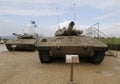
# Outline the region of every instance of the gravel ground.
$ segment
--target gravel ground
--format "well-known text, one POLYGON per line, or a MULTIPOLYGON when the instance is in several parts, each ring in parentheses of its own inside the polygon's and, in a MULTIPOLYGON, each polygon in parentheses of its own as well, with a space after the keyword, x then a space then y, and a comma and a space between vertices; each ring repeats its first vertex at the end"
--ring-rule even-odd
MULTIPOLYGON (((57 60, 50 64, 42 64, 40 63, 37 51, 33 52, 15 52, 15 53, 7 51, 7 50, 4 45, 0 45, 0 84, 69 84, 70 76, 70 64, 66 64, 63 60, 57 60)), ((80 64, 74 64, 74 84, 120 84, 120 53, 118 50, 117 55, 117 57, 110 56, 106 56, 104 60, 101 64, 97 65, 95 65, 83 60, 80 64)))

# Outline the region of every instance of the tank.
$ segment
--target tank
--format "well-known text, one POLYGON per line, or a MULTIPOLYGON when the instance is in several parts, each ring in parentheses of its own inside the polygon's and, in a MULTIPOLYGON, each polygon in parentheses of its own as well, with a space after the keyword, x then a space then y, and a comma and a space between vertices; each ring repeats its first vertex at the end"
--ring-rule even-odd
POLYGON ((106 52, 108 48, 106 44, 99 40, 91 37, 80 35, 84 32, 81 30, 72 29, 75 24, 72 20, 69 24, 68 28, 59 29, 55 32, 55 36, 53 37, 47 37, 42 39, 38 41, 36 45, 38 50, 39 56, 39 60, 40 58, 41 63, 49 63, 51 62, 53 57, 66 57, 64 56, 68 54, 73 55, 79 55, 79 57, 85 57, 89 58, 89 62, 96 64, 100 64, 103 60, 105 55, 105 51, 106 52))
POLYGON ((31 35, 26 33, 22 34, 17 34, 13 33, 13 35, 17 36, 17 39, 13 39, 15 40, 11 39, 6 41, 5 43, 6 47, 9 51, 13 51, 13 49, 14 47, 14 50, 19 51, 35 51, 36 49, 35 44, 37 41, 37 34, 31 35))

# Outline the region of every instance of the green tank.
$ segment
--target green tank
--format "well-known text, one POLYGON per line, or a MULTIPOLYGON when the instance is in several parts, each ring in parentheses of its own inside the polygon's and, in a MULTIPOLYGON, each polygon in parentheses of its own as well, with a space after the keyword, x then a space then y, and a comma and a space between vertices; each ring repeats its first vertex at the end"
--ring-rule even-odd
POLYGON ((106 44, 99 40, 91 37, 83 36, 81 35, 83 31, 81 30, 72 29, 74 28, 72 27, 76 24, 73 22, 74 21, 70 22, 68 28, 58 29, 56 32, 54 37, 47 37, 42 39, 38 41, 36 45, 38 50, 39 56, 40 61, 43 63, 47 63, 51 62, 51 58, 54 57, 66 57, 64 56, 68 54, 75 55, 79 55, 79 57, 88 57, 90 62, 96 64, 100 64, 103 60, 108 47, 107 46, 106 44))
POLYGON ((6 47, 9 51, 13 51, 13 49, 14 47, 14 50, 19 51, 35 51, 36 49, 35 44, 37 41, 37 34, 33 35, 32 35, 25 33, 23 35, 21 34, 17 34, 13 33, 13 35, 17 36, 17 39, 13 39, 15 40, 11 39, 6 41, 5 43, 6 47))

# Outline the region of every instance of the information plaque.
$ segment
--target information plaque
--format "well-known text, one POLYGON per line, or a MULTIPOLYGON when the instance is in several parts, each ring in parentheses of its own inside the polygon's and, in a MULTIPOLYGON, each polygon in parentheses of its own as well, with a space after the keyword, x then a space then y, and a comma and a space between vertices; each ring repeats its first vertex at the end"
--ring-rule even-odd
POLYGON ((66 63, 79 63, 79 56, 77 55, 66 55, 66 63))
POLYGON ((16 45, 12 45, 12 48, 16 48, 16 45))

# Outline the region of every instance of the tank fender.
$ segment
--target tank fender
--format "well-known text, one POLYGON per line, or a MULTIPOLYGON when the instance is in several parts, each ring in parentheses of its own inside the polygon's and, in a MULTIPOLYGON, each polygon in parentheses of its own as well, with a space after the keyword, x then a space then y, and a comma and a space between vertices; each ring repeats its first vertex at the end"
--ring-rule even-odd
POLYGON ((45 47, 39 47, 36 49, 41 50, 50 50, 52 48, 48 47, 44 46, 45 47))
POLYGON ((51 47, 47 47, 46 46, 42 47, 37 47, 39 53, 49 52, 50 54, 51 55, 52 55, 51 51, 51 47))
POLYGON ((104 52, 108 50, 108 47, 101 47, 97 48, 99 47, 94 47, 93 50, 96 51, 103 51, 104 52))

